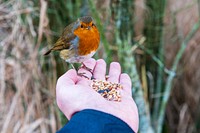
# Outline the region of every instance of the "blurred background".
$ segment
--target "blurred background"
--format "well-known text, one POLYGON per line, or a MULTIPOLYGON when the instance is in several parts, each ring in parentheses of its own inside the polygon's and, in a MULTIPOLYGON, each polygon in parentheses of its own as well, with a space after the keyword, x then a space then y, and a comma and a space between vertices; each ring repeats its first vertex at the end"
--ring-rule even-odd
POLYGON ((46 50, 52 46, 59 37, 65 26, 76 20, 79 17, 86 15, 91 15, 95 20, 101 35, 101 45, 94 58, 96 59, 101 58, 105 59, 107 63, 114 61, 119 61, 123 67, 123 71, 128 73, 131 77, 133 85, 133 97, 137 103, 140 117, 140 133, 200 133, 200 32, 199 28, 200 24, 200 0, 95 0, 0 0, 0 133, 51 133, 55 132, 65 124, 67 120, 57 107, 55 99, 55 88, 57 79, 70 68, 70 65, 60 59, 58 53, 54 53, 49 56, 43 56, 46 50))

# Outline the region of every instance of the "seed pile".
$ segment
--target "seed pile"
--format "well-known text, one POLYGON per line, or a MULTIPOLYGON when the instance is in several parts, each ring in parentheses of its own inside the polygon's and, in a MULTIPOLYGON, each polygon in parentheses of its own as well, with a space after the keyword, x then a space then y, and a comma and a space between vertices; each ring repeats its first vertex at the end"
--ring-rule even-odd
POLYGON ((100 94, 101 94, 101 96, 110 101, 116 101, 120 102, 121 101, 121 97, 120 90, 123 89, 122 85, 115 83, 114 83, 107 81, 98 80, 94 79, 91 85, 91 86, 94 90, 100 94))

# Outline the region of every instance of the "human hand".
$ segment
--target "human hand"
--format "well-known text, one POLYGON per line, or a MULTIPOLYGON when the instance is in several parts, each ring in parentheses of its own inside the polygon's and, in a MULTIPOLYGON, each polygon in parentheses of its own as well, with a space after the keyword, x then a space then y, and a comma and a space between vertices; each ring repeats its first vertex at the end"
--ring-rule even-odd
MULTIPOLYGON (((72 115, 77 112, 86 109, 92 109, 100 111, 111 114, 119 118, 125 122, 136 132, 138 131, 139 120, 138 119, 138 112, 137 107, 135 103, 132 98, 131 87, 131 82, 130 77, 126 74, 121 74, 121 68, 120 64, 116 62, 112 62, 110 65, 109 74, 108 73, 109 78, 107 80, 112 82, 119 83, 124 87, 121 91, 121 102, 109 101, 104 98, 89 86, 93 82, 83 77, 79 77, 74 69, 68 71, 58 79, 57 83, 56 92, 56 98, 58 106, 68 119, 71 119, 72 115)), ((93 58, 84 62, 85 65, 93 71, 93 75, 85 69, 79 69, 78 73, 84 73, 89 78, 93 77, 100 80, 105 80, 106 70, 106 65, 105 61, 101 59, 96 61, 93 58)))

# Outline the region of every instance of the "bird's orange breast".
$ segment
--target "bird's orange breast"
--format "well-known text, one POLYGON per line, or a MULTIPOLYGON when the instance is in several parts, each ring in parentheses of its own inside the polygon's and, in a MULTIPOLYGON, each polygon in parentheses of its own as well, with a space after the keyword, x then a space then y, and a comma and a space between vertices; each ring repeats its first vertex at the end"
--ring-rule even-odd
POLYGON ((100 42, 100 36, 97 28, 95 27, 88 30, 86 29, 76 28, 78 29, 74 30, 74 34, 78 36, 79 38, 78 53, 80 55, 87 55, 91 53, 92 52, 97 50, 100 42))

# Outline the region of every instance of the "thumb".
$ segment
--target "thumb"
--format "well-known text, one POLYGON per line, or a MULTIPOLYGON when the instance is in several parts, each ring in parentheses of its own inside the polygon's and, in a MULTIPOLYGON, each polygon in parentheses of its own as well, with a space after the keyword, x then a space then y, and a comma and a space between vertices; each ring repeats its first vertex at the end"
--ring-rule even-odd
POLYGON ((56 89, 57 88, 58 89, 62 87, 63 86, 75 85, 78 79, 77 72, 73 69, 71 69, 68 71, 60 77, 57 81, 56 89))

